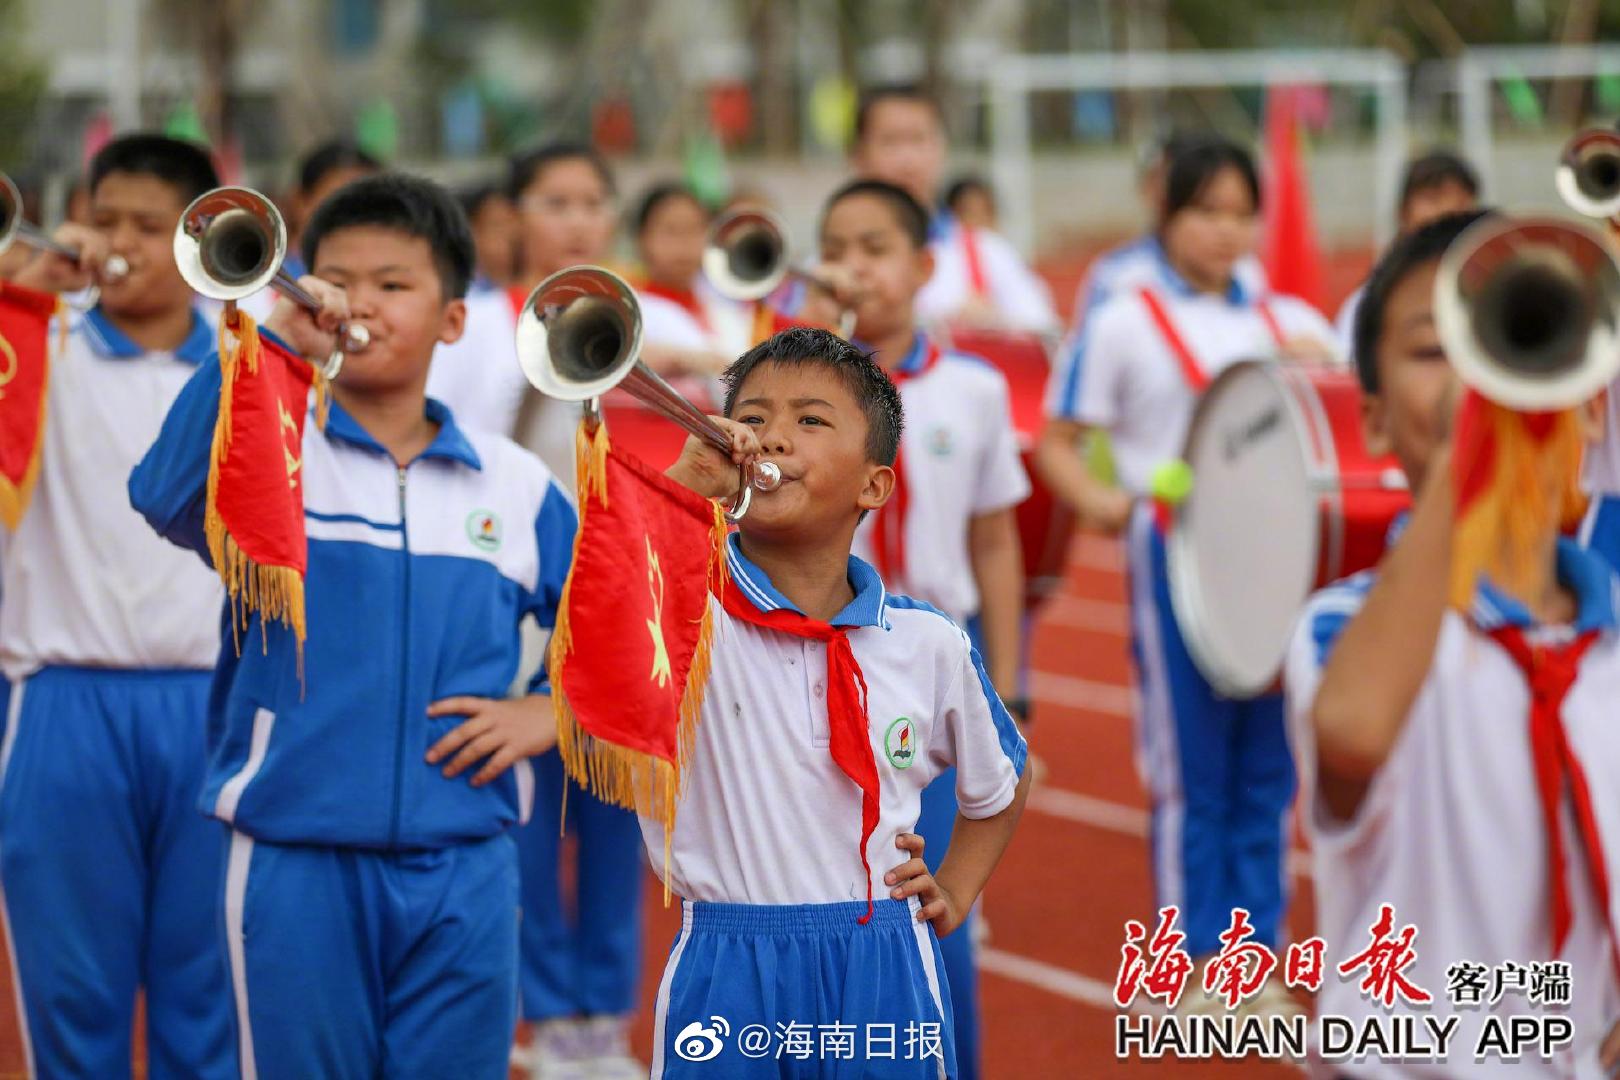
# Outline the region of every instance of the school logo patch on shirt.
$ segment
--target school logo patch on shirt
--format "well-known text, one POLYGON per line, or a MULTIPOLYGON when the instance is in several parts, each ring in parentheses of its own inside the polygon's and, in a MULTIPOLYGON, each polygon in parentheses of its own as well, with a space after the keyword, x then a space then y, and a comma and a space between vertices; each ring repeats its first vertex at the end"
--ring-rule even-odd
POLYGON ((915 728, 909 718, 901 717, 892 722, 886 732, 884 744, 885 754, 891 765, 899 769, 907 769, 914 763, 916 750, 915 728))
POLYGON ((472 512, 466 520, 466 529, 469 539, 479 550, 492 553, 500 548, 502 536, 500 516, 489 510, 480 509, 472 512))

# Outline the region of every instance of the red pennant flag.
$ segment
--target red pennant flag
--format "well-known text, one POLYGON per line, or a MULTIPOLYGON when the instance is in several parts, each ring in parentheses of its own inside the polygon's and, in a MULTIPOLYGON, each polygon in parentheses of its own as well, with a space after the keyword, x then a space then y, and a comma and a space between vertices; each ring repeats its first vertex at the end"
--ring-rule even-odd
POLYGON ((569 774, 605 801, 655 817, 665 826, 666 860, 684 761, 690 752, 711 662, 712 617, 709 597, 724 587, 727 524, 717 504, 668 479, 631 455, 610 448, 605 423, 589 431, 587 421, 576 436, 581 524, 550 647, 550 668, 562 759, 569 774))
POLYGON ((1455 426, 1452 464, 1456 502, 1450 594, 1451 605, 1462 612, 1470 609, 1481 574, 1511 595, 1526 601, 1549 528, 1570 531, 1578 527, 1589 502, 1579 483, 1583 443, 1577 411, 1519 413, 1468 390, 1460 407, 1455 426))
POLYGON ((228 591, 235 630, 245 626, 251 611, 294 630, 300 652, 305 638, 304 577, 308 555, 303 513, 302 440, 311 384, 316 385, 319 418, 326 402, 324 381, 310 364, 273 341, 263 341, 251 317, 236 311, 234 329, 228 314, 220 323, 221 400, 212 446, 204 525, 211 557, 228 591))
POLYGON ((1300 149, 1297 112, 1298 87, 1274 87, 1267 93, 1265 122, 1266 158, 1265 234, 1263 260, 1273 291, 1299 297, 1315 306, 1320 306, 1322 285, 1320 261, 1314 233, 1307 177, 1300 149))
MULTIPOLYGON (((49 367, 48 327, 59 306, 58 297, 0 281, 0 522, 14 531, 22 519, 37 478, 45 425, 49 367)), ((63 318, 59 324, 65 333, 67 320, 63 318)))

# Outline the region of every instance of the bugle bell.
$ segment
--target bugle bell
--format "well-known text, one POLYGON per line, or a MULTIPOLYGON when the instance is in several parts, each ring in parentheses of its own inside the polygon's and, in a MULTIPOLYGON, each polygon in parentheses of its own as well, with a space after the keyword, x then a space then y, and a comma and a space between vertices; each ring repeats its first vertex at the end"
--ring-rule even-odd
POLYGON ((711 226, 701 262, 704 275, 721 295, 739 301, 757 300, 771 294, 790 274, 784 225, 776 215, 764 210, 745 209, 722 215, 711 226))
POLYGON ((1590 129, 1577 134, 1564 146, 1555 178, 1555 185, 1563 201, 1575 211, 1585 216, 1608 220, 1620 214, 1620 133, 1605 129, 1590 129))
MULTIPOLYGON (((312 313, 321 311, 322 303, 299 284, 283 267, 289 245, 283 217, 270 200, 255 190, 238 187, 220 187, 198 197, 183 212, 172 243, 180 275, 196 293, 223 302, 235 302, 270 286, 312 313)), ((347 323, 338 328, 339 347, 323 368, 327 377, 335 379, 345 354, 363 351, 370 343, 369 331, 361 324, 347 323)))
POLYGON ((1490 400, 1519 411, 1548 411, 1573 407, 1594 396, 1620 373, 1620 267, 1607 237, 1590 225, 1549 217, 1485 217, 1468 228, 1445 252, 1436 275, 1435 320, 1448 356, 1463 382, 1490 400))
MULTIPOLYGON (((576 266, 555 273, 540 283, 528 297, 518 317, 516 344, 519 363, 530 384, 543 393, 563 401, 590 402, 618 386, 646 406, 729 455, 731 451, 730 436, 640 360, 642 325, 640 306, 630 286, 616 274, 597 266, 576 266)), ((781 472, 773 462, 763 461, 744 467, 729 516, 735 521, 746 513, 753 490, 772 491, 780 484, 781 472)))

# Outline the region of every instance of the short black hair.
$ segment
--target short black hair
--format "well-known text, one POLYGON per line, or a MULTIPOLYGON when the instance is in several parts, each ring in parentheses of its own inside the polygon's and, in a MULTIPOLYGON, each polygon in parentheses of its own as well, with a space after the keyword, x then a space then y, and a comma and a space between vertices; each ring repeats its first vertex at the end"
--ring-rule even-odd
POLYGON ((596 171, 609 196, 616 195, 616 185, 612 171, 605 158, 593 147, 584 143, 557 141, 515 155, 510 162, 507 192, 510 199, 516 204, 529 186, 550 166, 564 161, 577 160, 586 162, 596 171))
POLYGON ((445 299, 459 299, 466 295, 475 263, 475 250, 470 227, 460 206, 444 187, 425 178, 398 173, 384 173, 355 181, 339 189, 320 204, 303 231, 302 252, 306 265, 314 268, 321 241, 331 233, 350 227, 377 226, 426 240, 430 246, 445 299))
POLYGON ((470 223, 490 200, 505 198, 504 184, 484 183, 461 189, 457 194, 457 200, 470 223))
POLYGON ((709 208, 688 185, 680 181, 667 180, 656 183, 646 190, 638 202, 631 218, 631 224, 637 237, 645 231, 652 217, 665 202, 678 199, 687 199, 699 206, 707 216, 709 208))
POLYGON ((795 327, 783 330, 748 351, 731 364, 721 376, 725 385, 724 416, 731 417, 738 393, 750 374, 762 364, 773 363, 797 367, 818 366, 834 370, 865 413, 867 422, 866 454, 869 460, 887 466, 896 460, 904 421, 901 400, 896 386, 871 355, 827 330, 813 327, 795 327))
POLYGON ((974 174, 968 174, 957 177, 948 184, 945 191, 943 202, 946 207, 954 212, 958 200, 972 191, 981 192, 994 207, 996 201, 994 192, 988 181, 982 177, 974 174))
POLYGON ((308 193, 318 186, 332 173, 341 170, 358 168, 371 172, 380 172, 383 168, 382 162, 350 139, 333 139, 320 144, 304 155, 300 162, 298 178, 300 191, 308 193))
POLYGON ((1414 195, 1450 184, 1460 186, 1472 197, 1478 198, 1480 188, 1478 175, 1471 165, 1459 155, 1449 150, 1435 149, 1411 160, 1406 167, 1401 186, 1399 204, 1402 212, 1414 195))
POLYGON ((110 140, 92 159, 88 172, 88 185, 91 195, 110 174, 121 173, 149 176, 165 182, 177 191, 183 204, 188 204, 201 195, 220 186, 220 180, 208 151, 198 144, 154 133, 133 133, 110 140))
POLYGON ((1384 314, 1390 296, 1401 281, 1422 265, 1440 259, 1451 244, 1468 228, 1481 219, 1491 215, 1491 210, 1480 208, 1442 216, 1397 239, 1379 259, 1365 285, 1356 311, 1353 329, 1352 353, 1358 379, 1365 394, 1377 394, 1381 388, 1377 363, 1377 349, 1384 327, 1384 314))
POLYGON ((854 136, 856 143, 863 141, 870 128, 873 113, 882 103, 894 101, 920 104, 928 107, 934 114, 943 130, 945 123, 944 112, 937 98, 916 83, 887 83, 869 88, 861 94, 855 119, 854 136))
POLYGON ((893 213, 898 223, 915 248, 921 249, 928 246, 930 221, 928 211, 906 190, 888 182, 869 178, 861 178, 846 182, 830 195, 823 207, 820 229, 824 229, 827 218, 838 204, 847 199, 858 196, 871 196, 885 203, 893 213))
POLYGON ((1258 211, 1261 205, 1261 189, 1257 169, 1252 154, 1238 143, 1219 135, 1208 134, 1167 145, 1168 163, 1166 172, 1164 201, 1160 217, 1161 225, 1193 203, 1216 175, 1226 168, 1236 169, 1249 192, 1254 207, 1258 211))
POLYGON ((1169 164, 1182 150, 1207 140, 1211 133, 1204 129, 1183 129, 1169 129, 1142 144, 1138 151, 1137 164, 1139 174, 1146 174, 1155 169, 1167 170, 1169 164))

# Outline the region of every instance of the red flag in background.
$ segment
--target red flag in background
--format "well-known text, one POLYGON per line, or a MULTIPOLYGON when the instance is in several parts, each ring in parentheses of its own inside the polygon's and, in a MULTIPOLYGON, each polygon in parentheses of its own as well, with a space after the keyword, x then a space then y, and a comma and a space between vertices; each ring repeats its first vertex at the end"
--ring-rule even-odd
POLYGON ((302 441, 311 385, 316 382, 319 404, 325 404, 325 386, 311 365, 272 340, 262 340, 253 319, 238 311, 234 328, 227 314, 220 323, 221 400, 212 446, 204 525, 211 558, 229 593, 235 631, 255 611, 294 630, 301 651, 305 637, 304 576, 308 557, 303 508, 302 441))
POLYGON ((655 817, 665 826, 666 862, 684 761, 690 752, 709 671, 712 622, 710 595, 724 588, 727 523, 719 507, 609 444, 605 423, 591 431, 582 423, 577 439, 580 528, 550 647, 550 668, 562 759, 569 774, 605 801, 655 817))
MULTIPOLYGON (((0 281, 0 522, 13 531, 21 521, 38 474, 45 422, 49 371, 48 327, 60 303, 55 295, 38 292, 0 281)), ((60 325, 66 331, 66 318, 60 325)))
POLYGON ((1272 87, 1267 93, 1265 111, 1265 228, 1261 256, 1273 291, 1296 296, 1317 307, 1322 302, 1322 277, 1312 218, 1308 179, 1300 147, 1299 126, 1300 89, 1295 87, 1272 87))

